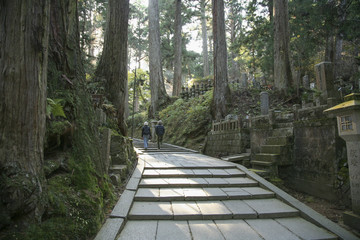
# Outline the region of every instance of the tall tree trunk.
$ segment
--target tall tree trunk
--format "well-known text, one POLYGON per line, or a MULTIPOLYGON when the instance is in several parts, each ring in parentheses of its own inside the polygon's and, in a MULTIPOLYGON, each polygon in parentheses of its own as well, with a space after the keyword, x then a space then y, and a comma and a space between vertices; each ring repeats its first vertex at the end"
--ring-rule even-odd
POLYGON ((107 24, 105 36, 103 52, 95 74, 97 78, 104 79, 106 88, 107 97, 112 103, 116 109, 119 129, 124 136, 127 135, 127 131, 124 116, 125 118, 125 109, 126 107, 125 102, 127 94, 127 84, 128 80, 127 65, 127 53, 128 31, 129 4, 129 0, 109 0, 108 11, 107 24))
POLYGON ((148 8, 149 22, 149 68, 150 72, 149 76, 150 78, 151 100, 151 107, 149 117, 154 118, 159 110, 159 107, 167 102, 168 98, 169 98, 166 92, 163 77, 161 58, 160 47, 160 36, 159 13, 158 0, 149 0, 148 8))
POLYGON ((288 0, 273 0, 274 8, 274 12, 273 10, 274 18, 274 79, 275 87, 279 90, 285 91, 291 86, 292 80, 290 60, 290 56, 289 41, 290 41, 289 34, 288 6, 288 0))
MULTIPOLYGON (((237 61, 236 60, 237 56, 237 52, 235 51, 231 51, 231 74, 230 78, 232 81, 236 81, 240 79, 239 65, 237 61)), ((230 21, 230 31, 231 29, 230 35, 230 39, 231 45, 234 45, 235 43, 237 30, 236 26, 236 22, 238 18, 236 15, 234 6, 232 7, 230 11, 231 16, 230 21)))
POLYGON ((182 28, 181 11, 181 0, 175 0, 175 5, 176 10, 175 17, 175 33, 174 37, 175 41, 174 46, 175 50, 174 59, 174 72, 173 91, 173 96, 179 96, 181 92, 182 86, 182 39, 181 32, 182 28))
POLYGON ((47 77, 47 70, 50 2, 30 0, 25 1, 17 0, 3 0, 0 4, 0 59, 0 163, 0 204, 1 214, 0 229, 7 224, 25 224, 36 221, 40 221, 46 204, 44 196, 43 149, 44 144, 47 77))
POLYGON ((214 98, 213 96, 214 105, 213 114, 216 120, 223 119, 227 113, 227 104, 229 101, 230 96, 230 91, 228 85, 227 60, 227 53, 225 33, 224 6, 224 0, 212 0, 213 29, 214 49, 214 98))
POLYGON ((205 0, 201 0, 201 17, 202 35, 202 46, 203 64, 203 77, 209 76, 210 74, 209 62, 208 51, 208 47, 207 40, 208 36, 207 35, 206 18, 205 9, 206 5, 205 0))

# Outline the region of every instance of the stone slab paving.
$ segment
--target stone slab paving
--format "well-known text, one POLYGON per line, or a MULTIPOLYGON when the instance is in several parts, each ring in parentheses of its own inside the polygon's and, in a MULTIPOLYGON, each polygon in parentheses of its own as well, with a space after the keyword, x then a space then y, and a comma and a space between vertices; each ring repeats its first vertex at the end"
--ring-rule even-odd
POLYGON ((173 213, 172 206, 170 202, 134 202, 130 211, 129 215, 129 219, 157 219, 165 220, 168 219, 173 219, 173 213))
POLYGON ((158 221, 151 220, 153 221, 129 221, 127 222, 125 227, 122 231, 118 239, 119 240, 155 240, 156 238, 156 234, 158 223, 158 221))
POLYGON ((299 216, 299 211, 291 207, 277 199, 251 199, 249 200, 226 200, 218 201, 220 200, 204 201, 181 201, 159 202, 147 202, 135 201, 129 213, 129 219, 154 219, 158 220, 171 219, 184 219, 183 216, 191 217, 191 219, 225 219, 240 218, 244 219, 249 218, 274 218, 299 216))
POLYGON ((284 217, 290 217, 299 215, 299 211, 290 206, 275 198, 271 198, 273 199, 257 199, 245 200, 243 201, 257 212, 259 218, 263 218, 284 217))
POLYGON ((250 226, 252 228, 260 235, 264 237, 265 239, 288 240, 300 240, 300 238, 295 234, 274 220, 272 219, 253 219, 249 220, 245 220, 250 226))
POLYGON ((203 220, 205 221, 189 221, 189 225, 192 233, 193 239, 206 240, 220 240, 225 239, 221 232, 219 230, 216 225, 213 221, 209 221, 203 220))
POLYGON ((257 218, 258 216, 257 212, 247 204, 243 201, 239 200, 229 200, 227 201, 222 201, 225 206, 232 212, 232 218, 237 219, 250 219, 257 218))
POLYGON ((223 235, 226 240, 240 240, 238 239, 245 240, 263 240, 263 239, 254 229, 250 227, 248 223, 242 220, 216 220, 215 223, 219 230, 223 235))
POLYGON ((178 240, 191 239, 191 235, 190 231, 189 226, 186 221, 159 221, 158 224, 156 239, 169 240, 178 240))
MULTIPOLYGON (((313 211, 295 201, 293 198, 255 174, 255 175, 242 166, 237 164, 226 162, 199 154, 191 153, 157 153, 145 154, 140 152, 140 159, 137 167, 122 196, 123 200, 127 198, 131 199, 131 203, 121 203, 120 199, 117 205, 114 209, 111 220, 118 220, 118 223, 106 223, 107 229, 111 229, 110 239, 126 240, 137 239, 152 239, 157 240, 180 239, 198 240, 223 239, 268 239, 272 240, 287 239, 337 239, 340 235, 342 239, 359 239, 336 224, 330 224, 322 216, 315 215, 313 211), (113 238, 115 232, 121 231, 116 238, 113 238), (313 222, 310 222, 301 217, 305 216, 313 222)), ((103 228, 98 235, 107 231, 103 228)))
POLYGON ((321 228, 318 227, 313 224, 310 223, 302 218, 298 217, 299 218, 283 218, 275 219, 275 222, 276 221, 289 230, 299 236, 303 239, 337 239, 337 237, 321 228), (306 231, 303 230, 306 229, 306 231))
POLYGON ((195 201, 176 201, 178 202, 173 202, 172 206, 173 208, 174 219, 178 220, 182 219, 181 220, 187 219, 185 220, 194 219, 202 219, 202 214, 198 206, 195 201))

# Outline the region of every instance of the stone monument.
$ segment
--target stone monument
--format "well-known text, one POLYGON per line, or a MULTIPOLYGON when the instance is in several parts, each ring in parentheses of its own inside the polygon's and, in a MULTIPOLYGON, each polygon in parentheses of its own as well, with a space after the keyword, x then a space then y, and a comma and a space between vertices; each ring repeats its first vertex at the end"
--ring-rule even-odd
POLYGON ((326 99, 332 97, 337 97, 337 92, 335 91, 334 80, 334 74, 333 67, 334 67, 332 62, 322 62, 316 65, 315 64, 316 82, 316 88, 323 93, 321 93, 321 98, 326 99))
POLYGON ((353 93, 344 97, 345 102, 344 102, 326 110, 323 112, 334 114, 337 116, 338 131, 341 138, 343 138, 346 142, 348 163, 349 169, 349 176, 351 193, 352 207, 352 212, 345 212, 343 216, 344 223, 354 228, 355 229, 360 230, 360 93, 353 93))
POLYGON ((261 92, 260 95, 261 111, 261 115, 268 115, 269 111, 269 96, 268 92, 261 92))

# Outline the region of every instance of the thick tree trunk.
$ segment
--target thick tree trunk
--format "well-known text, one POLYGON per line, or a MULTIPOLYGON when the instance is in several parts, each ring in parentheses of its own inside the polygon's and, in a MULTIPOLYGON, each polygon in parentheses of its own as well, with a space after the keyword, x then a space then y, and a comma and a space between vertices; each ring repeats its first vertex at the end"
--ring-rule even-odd
POLYGON ((207 32, 206 22, 205 5, 205 0, 201 0, 201 17, 202 35, 202 46, 203 64, 203 77, 209 76, 210 75, 209 60, 208 54, 208 50, 207 37, 208 39, 207 32))
POLYGON ((149 0, 148 8, 149 22, 149 65, 150 75, 149 73, 150 80, 151 98, 151 102, 150 117, 154 118, 159 110, 159 106, 160 106, 167 102, 168 98, 165 88, 163 77, 161 58, 160 47, 160 36, 159 13, 158 0, 149 0))
POLYGON ((273 10, 274 18, 274 79, 275 87, 279 90, 286 91, 291 85, 292 80, 290 60, 289 37, 289 32, 288 9, 288 0, 273 0, 274 8, 274 12, 273 10))
POLYGON ((230 93, 228 85, 227 60, 227 53, 225 33, 224 7, 224 0, 212 0, 213 27, 214 49, 214 95, 213 99, 214 103, 214 109, 213 114, 216 120, 223 119, 227 113, 227 104, 230 97, 230 93))
POLYGON ((83 67, 81 60, 81 53, 79 43, 78 13, 77 10, 77 1, 73 0, 51 0, 50 29, 49 62, 55 66, 55 68, 49 69, 49 81, 60 81, 52 75, 54 70, 61 72, 64 77, 71 80, 75 80, 79 77, 85 78, 83 67))
POLYGON ((0 206, 1 214, 0 229, 6 224, 25 224, 36 221, 40 221, 46 204, 44 193, 43 152, 45 128, 45 119, 47 76, 47 66, 50 2, 45 0, 41 1, 3 0, 0 4, 0 59, 0 163, 0 206))
POLYGON ((175 0, 175 5, 176 10, 175 19, 175 33, 174 37, 175 41, 174 46, 175 50, 174 59, 174 72, 173 91, 173 96, 179 96, 181 92, 182 86, 182 40, 181 31, 182 27, 181 12, 181 0, 175 0))
POLYGON ((125 118, 125 102, 127 94, 127 84, 128 80, 127 75, 127 53, 128 31, 129 4, 129 0, 109 0, 108 11, 107 24, 105 36, 104 47, 100 62, 95 73, 96 77, 105 81, 107 97, 113 104, 117 111, 118 125, 122 134, 127 136, 127 131, 124 116, 125 118))

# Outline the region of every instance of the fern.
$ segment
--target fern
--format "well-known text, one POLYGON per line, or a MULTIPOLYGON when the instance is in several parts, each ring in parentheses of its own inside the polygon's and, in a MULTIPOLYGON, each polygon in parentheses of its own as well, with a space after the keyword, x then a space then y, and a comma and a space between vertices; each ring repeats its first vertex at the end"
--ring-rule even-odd
POLYGON ((55 99, 47 98, 46 114, 49 119, 52 114, 54 118, 58 116, 66 118, 66 116, 64 112, 63 107, 61 103, 63 102, 63 99, 55 99))

